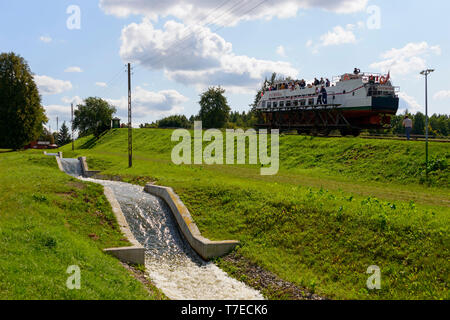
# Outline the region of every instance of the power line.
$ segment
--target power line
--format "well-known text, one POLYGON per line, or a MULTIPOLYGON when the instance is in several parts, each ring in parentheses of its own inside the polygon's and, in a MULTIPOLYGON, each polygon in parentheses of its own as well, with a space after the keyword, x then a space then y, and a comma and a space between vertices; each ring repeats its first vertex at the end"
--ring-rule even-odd
POLYGON ((102 88, 100 92, 103 94, 109 93, 110 89, 111 91, 113 87, 114 88, 113 84, 116 84, 118 80, 119 81, 123 79, 119 76, 125 72, 126 72, 125 66, 124 66, 120 68, 120 69, 109 81, 105 83, 105 87, 102 88))
MULTIPOLYGON (((234 15, 242 9, 248 6, 249 2, 238 1, 217 16, 212 16, 212 14, 227 5, 232 0, 226 0, 208 13, 207 18, 204 23, 192 23, 186 30, 192 29, 199 24, 206 27, 219 24, 221 25, 211 32, 216 32, 224 28, 226 24, 232 20, 234 15)), ((173 42, 169 46, 166 50, 170 53, 169 54, 156 60, 155 63, 156 64, 168 59, 177 53, 190 47, 190 43, 187 46, 175 48, 180 44, 190 39, 196 33, 193 31, 184 36, 184 37, 173 42)), ((110 93, 112 89, 124 83, 127 79, 120 77, 121 72, 128 72, 122 68, 106 83, 105 89, 104 87, 102 94, 110 93)), ((134 68, 134 72, 144 67, 146 63, 158 56, 156 54, 146 59, 140 61, 138 66, 134 68)), ((269 0, 264 0, 237 16, 242 16, 256 9, 257 8, 269 0)), ((200 13, 197 17, 203 16, 200 13)), ((200 37, 200 41, 205 38, 200 37)))
MULTIPOLYGON (((243 3, 239 1, 229 9, 226 13, 222 14, 222 17, 226 15, 231 16, 236 10, 236 12, 245 7, 249 3, 243 3)), ((187 46, 182 47, 177 50, 171 50, 169 54, 160 58, 154 62, 155 65, 167 59, 175 54, 180 52, 181 50, 185 50, 191 46, 189 43, 187 46)), ((247 14, 263 4, 269 0, 263 0, 240 15, 242 16, 247 14)), ((149 61, 156 56, 151 57, 140 61, 140 65, 136 69, 144 66, 146 62, 150 62, 149 61)), ((220 30, 225 27, 227 21, 223 21, 222 25, 212 31, 214 33, 220 30)), ((190 34, 178 42, 183 42, 192 37, 194 33, 190 34)), ((220 22, 216 19, 211 22, 206 25, 218 24, 220 22)), ((198 38, 201 40, 205 39, 204 38, 198 38)), ((167 51, 168 51, 172 48, 168 48, 167 51)))
MULTIPOLYGON (((167 49, 168 50, 185 41, 190 38, 194 35, 194 31, 190 32, 188 32, 185 36, 180 39, 177 39, 170 44, 167 49)), ((211 21, 207 23, 205 23, 209 20, 206 20, 204 24, 200 23, 201 21, 202 20, 195 21, 195 18, 193 21, 188 27, 185 31, 191 30, 195 27, 199 25, 207 26, 213 23, 215 21, 211 21)), ((226 4, 232 0, 226 0, 220 5, 206 15, 207 17, 210 16, 216 11, 221 8, 226 4)), ((157 57, 156 53, 154 56, 152 56, 142 62, 149 60, 150 60, 155 57, 157 57)), ((243 4, 241 3, 243 2, 239 1, 232 7, 233 9, 236 5, 243 4)), ((139 65, 136 69, 140 67, 139 65)), ((200 14, 197 16, 200 17, 200 14)))

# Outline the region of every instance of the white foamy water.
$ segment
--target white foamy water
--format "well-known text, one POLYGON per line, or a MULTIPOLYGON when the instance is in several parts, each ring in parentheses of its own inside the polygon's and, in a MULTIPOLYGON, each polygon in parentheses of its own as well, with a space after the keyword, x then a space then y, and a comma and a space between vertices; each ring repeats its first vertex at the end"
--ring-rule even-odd
MULTIPOLYGON (((146 269, 151 280, 168 298, 176 300, 260 300, 265 299, 260 293, 241 282, 231 278, 223 271, 213 263, 202 260, 189 246, 180 233, 170 210, 163 200, 145 192, 142 187, 121 182, 103 180, 89 179, 79 177, 80 179, 104 185, 112 189, 119 203, 134 236, 146 249, 146 269)), ((77 176, 81 173, 75 161, 64 159, 63 166, 67 173, 77 176)))

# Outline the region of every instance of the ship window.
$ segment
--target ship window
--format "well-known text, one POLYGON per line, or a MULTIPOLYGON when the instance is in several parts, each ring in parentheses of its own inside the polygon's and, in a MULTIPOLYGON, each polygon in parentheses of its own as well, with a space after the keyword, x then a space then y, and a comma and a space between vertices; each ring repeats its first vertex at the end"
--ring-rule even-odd
POLYGON ((280 101, 279 104, 280 107, 284 107, 284 101, 280 101))
POLYGON ((264 100, 262 103, 262 108, 265 108, 266 107, 266 103, 264 100))
POLYGON ((289 100, 290 101, 286 101, 286 107, 290 107, 291 105, 291 101, 289 100))
POLYGON ((308 105, 314 105, 314 98, 310 99, 308 101, 308 105))
POLYGON ((271 107, 271 103, 269 100, 267 103, 267 108, 270 108, 271 107))
POLYGON ((275 108, 277 107, 277 103, 278 102, 274 101, 272 107, 275 108))
POLYGON ((300 105, 303 106, 307 105, 306 104, 306 100, 304 99, 303 99, 300 101, 300 105))
POLYGON ((297 107, 299 105, 299 101, 297 100, 296 99, 293 103, 293 105, 297 107))

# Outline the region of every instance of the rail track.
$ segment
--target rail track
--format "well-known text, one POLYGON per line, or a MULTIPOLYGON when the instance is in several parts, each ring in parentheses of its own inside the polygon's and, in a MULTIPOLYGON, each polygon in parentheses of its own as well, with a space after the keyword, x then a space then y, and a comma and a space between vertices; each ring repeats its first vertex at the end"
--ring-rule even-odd
MULTIPOLYGON (((364 135, 360 135, 359 138, 364 139, 371 139, 388 140, 407 141, 406 137, 402 136, 382 136, 370 135, 368 136, 364 135)), ((429 137, 429 142, 433 142, 450 143, 450 138, 435 138, 429 137)), ((411 136, 411 141, 424 141, 425 143, 426 139, 425 136, 411 136)), ((329 135, 327 136, 319 135, 319 137, 328 138, 345 138, 344 136, 340 135, 329 135)), ((294 133, 282 133, 285 135, 298 135, 300 134, 294 133)))

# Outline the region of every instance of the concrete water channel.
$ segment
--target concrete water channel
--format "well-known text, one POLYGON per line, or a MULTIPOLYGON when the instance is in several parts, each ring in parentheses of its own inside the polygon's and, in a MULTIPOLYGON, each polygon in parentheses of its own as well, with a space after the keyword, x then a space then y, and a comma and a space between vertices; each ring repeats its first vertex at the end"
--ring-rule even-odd
POLYGON ((205 261, 193 250, 180 233, 176 222, 169 207, 163 200, 144 191, 143 187, 121 182, 88 178, 82 177, 82 168, 79 159, 60 159, 64 172, 82 180, 100 184, 111 189, 119 203, 125 217, 135 238, 145 249, 145 266, 149 277, 156 286, 170 299, 183 300, 260 300, 264 299, 261 293, 230 277, 222 270, 213 263, 205 261))

